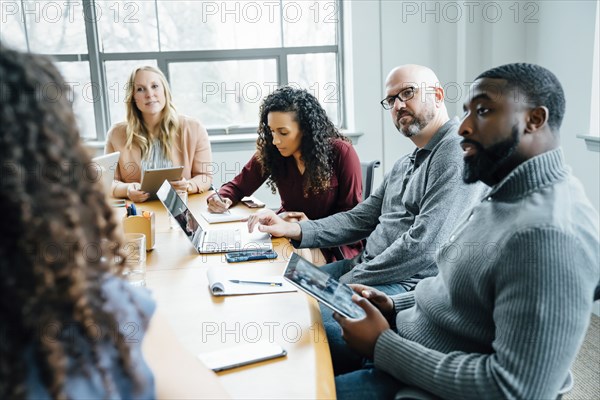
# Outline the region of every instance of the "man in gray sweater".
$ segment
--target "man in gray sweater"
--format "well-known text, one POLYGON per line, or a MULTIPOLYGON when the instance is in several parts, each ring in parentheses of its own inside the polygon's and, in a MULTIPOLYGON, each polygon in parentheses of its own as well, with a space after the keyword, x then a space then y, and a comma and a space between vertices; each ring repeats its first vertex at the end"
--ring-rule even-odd
POLYGON ((398 389, 409 385, 418 387, 443 398, 464 399, 554 399, 565 380, 588 327, 594 290, 600 278, 599 234, 598 215, 587 200, 580 182, 571 175, 559 146, 559 130, 565 107, 563 90, 556 77, 548 70, 532 64, 509 64, 482 73, 472 85, 460 129, 465 166, 463 177, 465 182, 481 181, 492 188, 474 208, 468 208, 448 240, 435 257, 440 274, 421 281, 412 292, 390 297, 375 289, 360 285, 352 285, 357 294, 353 298, 367 313, 363 320, 347 319, 335 313, 348 347, 335 349, 332 358, 355 359, 336 378, 337 399, 392 398, 398 389), (373 360, 365 365, 357 355, 373 360))
POLYGON ((384 109, 389 110, 393 121, 399 131, 417 146, 413 152, 400 158, 386 176, 382 185, 372 193, 370 197, 349 211, 318 220, 295 223, 286 222, 271 212, 261 213, 249 219, 249 230, 260 222, 259 229, 279 237, 284 236, 292 239, 295 246, 303 248, 328 247, 351 243, 367 238, 365 251, 354 259, 340 261, 321 267, 342 282, 375 285, 390 295, 411 290, 420 279, 438 274, 433 258, 441 244, 446 241, 464 206, 475 204, 483 191, 484 185, 466 185, 461 179, 463 163, 457 130, 458 118, 450 119, 444 103, 444 91, 433 71, 426 67, 415 65, 405 65, 392 69, 386 80, 386 98, 380 102, 384 109))

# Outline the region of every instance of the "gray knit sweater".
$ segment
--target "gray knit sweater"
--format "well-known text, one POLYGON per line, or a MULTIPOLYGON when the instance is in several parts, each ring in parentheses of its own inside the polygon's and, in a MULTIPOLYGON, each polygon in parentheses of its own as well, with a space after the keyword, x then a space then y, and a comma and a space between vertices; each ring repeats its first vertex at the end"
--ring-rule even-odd
POLYGON ((394 297, 397 314, 397 333, 390 330, 383 332, 376 344, 374 360, 376 367, 389 373, 402 382, 419 387, 445 398, 478 399, 486 398, 553 399, 565 379, 588 327, 594 288, 599 283, 600 273, 598 215, 588 201, 580 184, 564 165, 561 149, 542 154, 520 165, 501 182, 476 206, 466 214, 436 258, 440 273, 419 283, 414 292, 394 297))
POLYGON ((381 186, 367 199, 349 211, 335 214, 323 219, 301 223, 302 242, 293 244, 302 247, 328 247, 355 242, 367 238, 367 244, 357 266, 339 280, 345 283, 360 283, 372 285, 395 283, 403 283, 408 290, 422 278, 437 274, 434 257, 441 244, 447 240, 461 213, 479 200, 486 188, 483 184, 467 185, 462 182, 463 157, 458 132, 459 119, 454 118, 445 123, 424 147, 400 158, 386 176, 381 186))

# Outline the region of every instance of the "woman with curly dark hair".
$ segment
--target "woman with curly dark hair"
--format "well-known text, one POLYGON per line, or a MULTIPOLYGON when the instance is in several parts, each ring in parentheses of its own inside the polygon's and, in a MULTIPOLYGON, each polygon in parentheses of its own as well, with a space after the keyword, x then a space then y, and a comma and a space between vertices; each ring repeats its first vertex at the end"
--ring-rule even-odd
POLYGON ((116 224, 86 150, 81 143, 66 84, 48 58, 11 50, 0 44, 0 169, 0 209, 3 213, 0 233, 0 399, 42 398, 152 398, 158 396, 178 397, 184 394, 213 397, 223 395, 214 375, 182 350, 155 311, 155 304, 146 289, 133 287, 119 277, 123 267, 123 254, 116 224), (172 366, 186 364, 180 371, 172 366))
MULTIPOLYGON (((260 118, 258 130, 257 151, 238 176, 221 187, 219 193, 223 201, 214 195, 208 198, 209 212, 223 212, 246 196, 252 195, 266 180, 273 193, 278 191, 281 198, 281 206, 277 213, 283 213, 284 218, 317 219, 351 209, 362 200, 362 186, 360 162, 351 142, 337 130, 316 98, 305 90, 283 87, 276 90, 265 98, 260 108, 260 118)), ((360 243, 341 247, 345 257, 349 258, 358 254, 363 247, 360 243)), ((330 249, 322 249, 327 262, 335 261, 335 257, 330 249)))

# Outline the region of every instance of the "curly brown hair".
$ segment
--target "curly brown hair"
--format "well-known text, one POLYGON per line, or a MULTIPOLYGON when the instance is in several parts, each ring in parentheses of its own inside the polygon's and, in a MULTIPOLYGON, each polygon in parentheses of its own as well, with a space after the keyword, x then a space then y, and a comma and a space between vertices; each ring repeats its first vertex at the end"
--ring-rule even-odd
POLYGON ((285 178, 285 159, 273 144, 273 137, 267 121, 268 114, 272 112, 294 112, 296 121, 302 134, 302 138, 300 150, 302 160, 305 165, 304 195, 321 193, 329 189, 332 172, 332 140, 339 139, 350 143, 348 138, 341 134, 328 117, 325 111, 314 96, 305 90, 286 86, 277 89, 266 97, 260 107, 257 145, 258 153, 257 159, 261 163, 263 174, 269 176, 267 183, 275 194, 278 180, 285 178))
MULTIPOLYGON (((107 302, 100 285, 114 273, 121 273, 123 256, 116 224, 97 177, 90 173, 91 160, 80 139, 66 84, 49 58, 15 51, 0 45, 0 169, 0 209, 3 213, 0 236, 0 398, 26 398, 28 373, 25 354, 32 354, 43 384, 52 398, 66 398, 65 388, 69 371, 88 371, 93 367, 99 372, 108 397, 115 386, 113 377, 99 361, 100 344, 113 345, 117 350, 119 365, 139 390, 145 382, 134 372, 130 345, 117 327, 116 312, 102 308, 107 302), (84 365, 80 338, 88 343, 94 365, 84 365), (75 327, 77 341, 67 334, 65 329, 75 327)), ((148 323, 130 297, 144 324, 148 323)))

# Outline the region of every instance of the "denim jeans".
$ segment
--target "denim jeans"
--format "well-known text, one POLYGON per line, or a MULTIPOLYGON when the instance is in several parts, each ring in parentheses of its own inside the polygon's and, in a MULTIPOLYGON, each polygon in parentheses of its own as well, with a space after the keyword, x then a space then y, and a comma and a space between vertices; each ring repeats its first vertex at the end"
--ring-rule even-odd
POLYGON ((404 384, 385 372, 374 368, 372 364, 361 369, 341 375, 335 376, 336 394, 338 400, 393 399, 397 392, 405 386, 404 384))

